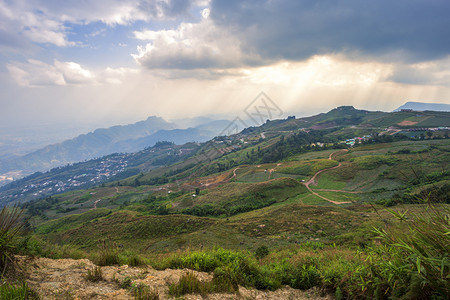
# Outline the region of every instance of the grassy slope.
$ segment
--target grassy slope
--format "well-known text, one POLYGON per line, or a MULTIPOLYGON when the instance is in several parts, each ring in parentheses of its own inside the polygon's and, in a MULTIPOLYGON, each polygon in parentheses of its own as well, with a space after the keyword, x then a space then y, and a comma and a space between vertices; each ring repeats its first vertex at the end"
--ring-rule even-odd
MULTIPOLYGON (((154 187, 146 186, 134 187, 124 186, 99 188, 56 196, 59 207, 81 206, 86 208, 68 213, 58 213, 56 207, 47 212, 49 217, 66 217, 46 222, 35 217, 39 235, 52 242, 73 244, 88 250, 96 250, 97 239, 109 237, 131 249, 160 252, 219 245, 227 248, 252 249, 264 244, 274 247, 281 247, 314 239, 325 242, 342 242, 354 244, 347 236, 356 235, 360 241, 367 240, 361 232, 370 233, 370 225, 380 218, 372 213, 370 207, 349 205, 339 207, 307 192, 304 186, 292 178, 269 179, 264 177, 256 178, 254 174, 264 174, 265 169, 275 168, 274 177, 283 176, 282 169, 303 166, 316 166, 329 167, 323 162, 336 164, 336 162, 324 160, 335 150, 309 152, 291 157, 280 164, 251 165, 240 167, 236 171, 237 177, 228 183, 214 184, 205 188, 202 182, 212 182, 219 177, 223 179, 230 178, 230 171, 202 178, 180 185, 189 188, 192 192, 179 194, 174 193, 169 198, 166 190, 159 191, 154 187), (152 216, 145 215, 148 207, 144 200, 150 195, 162 196, 158 203, 169 208, 173 212, 207 204, 222 207, 244 204, 256 194, 275 201, 272 205, 226 218, 209 218, 184 215, 152 216), (96 207, 109 207, 86 211, 87 206, 92 207, 93 202, 100 199, 96 207), (196 183, 201 189, 199 196, 191 197, 196 183), (122 208, 127 210, 116 210, 128 200, 129 205, 122 208), (85 211, 80 215, 67 215, 85 211)), ((357 147, 347 153, 342 152, 332 158, 342 162, 342 166, 322 173, 318 176, 318 185, 311 185, 313 189, 332 189, 362 192, 356 194, 327 191, 316 191, 321 195, 336 201, 350 200, 358 203, 387 198, 403 189, 414 175, 423 176, 435 172, 442 172, 449 160, 450 141, 435 141, 399 142, 388 144, 379 144, 357 147), (398 151, 406 149, 411 152, 405 154, 398 151)), ((438 185, 450 181, 444 178, 438 185)), ((422 185, 416 185, 413 190, 419 190, 422 185)), ((177 184, 170 186, 176 190, 177 184)), ((297 178, 307 178, 311 175, 297 178)))

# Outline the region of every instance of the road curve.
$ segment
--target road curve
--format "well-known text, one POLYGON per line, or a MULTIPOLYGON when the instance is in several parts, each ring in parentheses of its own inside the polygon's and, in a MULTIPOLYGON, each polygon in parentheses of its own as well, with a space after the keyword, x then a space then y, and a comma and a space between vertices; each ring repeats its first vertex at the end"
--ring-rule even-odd
MULTIPOLYGON (((319 194, 310 188, 310 185, 314 183, 316 178, 318 174, 322 173, 322 172, 338 168, 342 165, 340 161, 337 166, 320 170, 315 173, 308 181, 303 183, 306 187, 312 194, 317 196, 327 201, 337 205, 344 204, 353 203, 350 201, 344 201, 340 202, 329 199, 319 194)), ((341 152, 345 152, 349 151, 347 149, 343 149, 332 153, 330 154, 328 159, 332 161, 332 156, 336 153, 341 152)), ((337 191, 339 190, 328 190, 331 191, 337 191)), ((346 192, 344 191, 339 191, 341 192, 346 192)))

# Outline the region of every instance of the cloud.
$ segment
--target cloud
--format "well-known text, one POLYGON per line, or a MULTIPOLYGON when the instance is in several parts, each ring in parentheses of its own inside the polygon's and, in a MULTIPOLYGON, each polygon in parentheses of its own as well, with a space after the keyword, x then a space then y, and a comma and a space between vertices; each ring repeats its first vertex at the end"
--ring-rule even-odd
POLYGON ((58 85, 66 85, 62 72, 58 71, 56 67, 34 59, 30 59, 25 63, 12 63, 7 65, 8 70, 13 78, 19 85, 26 86, 35 86, 58 85))
POLYGON ((442 58, 450 52, 450 28, 450 3, 446 0, 421 1, 417 0, 402 0, 394 1, 382 0, 372 1, 366 0, 318 1, 300 0, 296 1, 284 0, 273 1, 269 0, 233 0, 227 1, 213 0, 211 4, 211 17, 216 25, 238 37, 245 52, 256 52, 266 59, 304 60, 314 55, 344 53, 359 59, 375 58, 393 61, 400 59, 404 61, 422 61, 442 58))
POLYGON ((132 74, 136 74, 138 71, 134 69, 124 68, 107 68, 98 72, 91 71, 74 62, 63 62, 55 60, 53 64, 48 64, 38 60, 30 59, 25 63, 15 62, 6 65, 12 77, 19 85, 28 87, 51 86, 84 86, 106 84, 121 84, 124 78, 132 74))
POLYGON ((181 23, 176 29, 155 31, 151 30, 137 31, 134 32, 135 38, 142 40, 147 40, 151 41, 144 46, 138 46, 138 53, 132 55, 136 62, 145 67, 151 69, 178 69, 180 70, 234 68, 244 65, 256 64, 260 61, 257 55, 250 55, 243 53, 240 47, 240 41, 226 31, 219 28, 209 19, 209 9, 205 9, 201 12, 202 20, 198 23, 181 23))
POLYGON ((30 45, 29 41, 40 44, 51 44, 62 47, 75 45, 75 43, 68 40, 66 34, 66 28, 63 24, 62 20, 56 19, 50 17, 42 11, 34 7, 32 3, 28 3, 20 0, 11 2, 0 0, 0 42, 4 47, 8 46, 12 50, 17 50, 22 51, 24 45, 30 45), (21 43, 16 43, 15 40, 21 40, 21 43))
POLYGON ((450 55, 445 58, 439 60, 433 61, 422 62, 414 64, 396 64, 391 75, 386 79, 399 83, 413 85, 431 85, 450 86, 450 55))
POLYGON ((12 50, 24 50, 19 48, 23 43, 18 42, 24 38, 34 43, 41 44, 51 44, 59 47, 76 46, 79 42, 69 40, 70 25, 79 24, 84 25, 95 22, 101 22, 109 26, 124 25, 128 26, 137 21, 162 20, 169 20, 181 16, 190 18, 189 12, 192 5, 199 5, 198 1, 172 0, 88 0, 81 3, 77 0, 65 0, 62 5, 59 1, 37 0, 0 0, 0 47, 12 50))

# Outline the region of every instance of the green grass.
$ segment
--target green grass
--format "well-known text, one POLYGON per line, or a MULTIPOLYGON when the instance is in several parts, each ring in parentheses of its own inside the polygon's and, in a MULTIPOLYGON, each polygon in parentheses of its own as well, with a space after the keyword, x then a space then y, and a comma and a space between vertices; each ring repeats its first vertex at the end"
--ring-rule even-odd
POLYGON ((105 216, 111 214, 111 210, 107 209, 97 209, 93 210, 90 210, 84 213, 80 214, 74 214, 54 220, 47 222, 43 225, 39 226, 37 232, 41 234, 47 234, 53 232, 58 232, 66 230, 70 228, 73 228, 80 225, 105 216))
POLYGON ((0 299, 5 300, 31 300, 36 299, 36 300, 40 299, 39 295, 32 289, 28 286, 26 282, 15 284, 4 282, 0 284, 0 299))
MULTIPOLYGON (((71 244, 84 249, 92 250, 97 248, 99 239, 111 238, 112 242, 119 244, 123 244, 126 248, 139 249, 147 247, 147 242, 155 239, 159 239, 187 233, 199 230, 206 228, 215 223, 215 221, 207 218, 201 218, 190 216, 175 215, 167 216, 144 216, 135 212, 127 211, 119 211, 111 214, 105 217, 99 218, 79 224, 78 222, 70 223, 66 223, 66 230, 48 233, 40 236, 52 242, 57 242, 65 244, 71 244)), ((46 223, 41 226, 45 227, 46 223)))
POLYGON ((189 199, 191 195, 185 195, 179 204, 174 205, 178 209, 190 206, 180 211, 184 213, 199 216, 231 216, 240 213, 253 210, 272 205, 272 204, 286 201, 292 198, 296 198, 300 194, 306 193, 306 188, 296 180, 289 178, 280 178, 260 183, 253 184, 247 183, 231 183, 223 185, 213 190, 208 191, 208 193, 202 193, 194 199, 189 199))
POLYGON ((365 155, 367 156, 362 156, 356 157, 351 160, 358 168, 368 170, 374 169, 382 165, 393 165, 397 162, 396 159, 390 156, 384 155, 365 155))
POLYGON ((329 206, 335 205, 315 195, 311 194, 310 194, 302 199, 301 198, 302 203, 308 205, 329 206))
POLYGON ((346 182, 338 180, 337 180, 335 176, 330 174, 327 172, 320 174, 317 178, 317 180, 318 184, 311 186, 311 188, 316 189, 332 189, 341 190, 345 189, 346 185, 346 182))
MULTIPOLYGON (((406 217, 407 213, 393 212, 391 216, 398 218, 404 223, 384 223, 389 226, 387 231, 378 228, 369 235, 377 234, 381 241, 375 244, 360 243, 363 247, 356 251, 317 242, 307 242, 294 247, 271 252, 258 262, 253 253, 246 251, 232 251, 220 248, 176 254, 160 259, 154 267, 160 269, 170 268, 189 269, 207 272, 213 272, 214 276, 224 276, 229 286, 238 285, 273 290, 285 285, 304 290, 314 287, 324 288, 334 292, 336 297, 370 299, 386 298, 399 299, 409 298, 432 299, 446 299, 449 293, 448 278, 450 274, 450 261, 448 257, 449 241, 448 233, 450 226, 448 215, 448 206, 431 207, 428 211, 416 209, 406 217)), ((172 286, 172 294, 177 296, 187 293, 205 293, 207 284, 199 282, 192 273, 182 278, 179 283, 172 286)), ((360 239, 365 235, 361 232, 358 238, 354 233, 349 239, 360 239)), ((385 212, 380 212, 380 218, 389 217, 385 212)))
POLYGON ((314 175, 317 171, 337 166, 338 162, 333 160, 323 159, 307 161, 294 162, 290 162, 288 166, 277 169, 278 172, 283 173, 297 175, 309 176, 314 175))
POLYGON ((330 192, 320 191, 316 191, 318 194, 328 199, 339 202, 351 201, 352 202, 357 202, 362 198, 357 194, 348 193, 342 192, 330 192))

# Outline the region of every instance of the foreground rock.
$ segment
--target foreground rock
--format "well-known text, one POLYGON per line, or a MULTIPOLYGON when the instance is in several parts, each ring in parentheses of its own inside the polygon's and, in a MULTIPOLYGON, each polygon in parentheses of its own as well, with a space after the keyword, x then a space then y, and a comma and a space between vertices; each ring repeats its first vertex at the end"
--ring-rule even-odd
MULTIPOLYGON (((134 299, 132 294, 133 286, 147 286, 154 291, 154 295, 159 295, 159 299, 171 298, 168 294, 168 285, 177 282, 182 275, 188 272, 193 272, 200 281, 209 281, 213 276, 207 273, 188 270, 176 270, 168 269, 159 271, 149 267, 107 266, 101 268, 102 280, 93 282, 87 279, 88 270, 92 270, 96 267, 89 259, 59 259, 35 258, 21 257, 20 259, 24 274, 29 285, 44 299, 134 299)), ((238 293, 232 294, 185 295, 183 299, 333 299, 329 296, 322 297, 315 291, 301 291, 287 287, 274 291, 262 291, 240 287, 238 293)))

